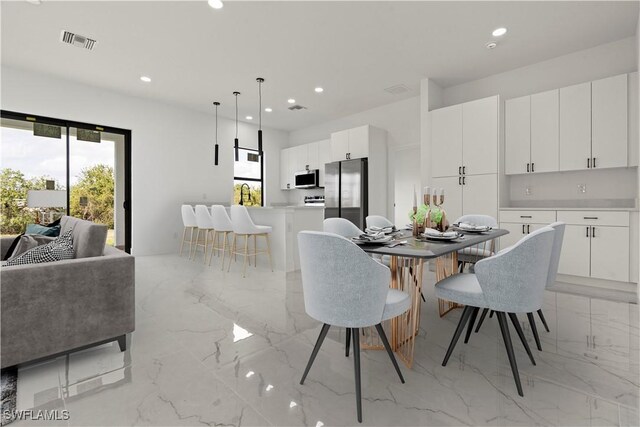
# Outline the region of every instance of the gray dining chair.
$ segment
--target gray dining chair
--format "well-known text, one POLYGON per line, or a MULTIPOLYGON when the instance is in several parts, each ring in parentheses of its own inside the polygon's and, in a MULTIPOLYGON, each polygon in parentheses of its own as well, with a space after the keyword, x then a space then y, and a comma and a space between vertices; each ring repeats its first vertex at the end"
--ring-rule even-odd
POLYGON ((402 383, 405 382, 381 324, 386 320, 399 316, 410 308, 410 296, 402 291, 389 288, 391 274, 387 267, 372 259, 358 246, 344 237, 335 234, 323 232, 303 231, 298 234, 298 242, 305 309, 308 315, 323 324, 319 335, 301 379, 300 384, 304 382, 330 327, 335 326, 347 328, 347 337, 353 337, 353 348, 357 414, 358 422, 362 422, 360 364, 360 328, 375 326, 383 344, 402 383))
POLYGON ((366 226, 369 227, 377 227, 382 228, 389 227, 393 227, 394 225, 393 223, 383 216, 377 215, 371 215, 366 217, 366 226))
MULTIPOLYGON (((554 230, 553 247, 551 251, 551 256, 549 269, 546 286, 547 289, 554 285, 557 275, 563 240, 565 227, 565 222, 554 222, 548 226, 554 230)), ((528 320, 535 340, 537 349, 542 352, 542 347, 533 313, 527 313, 528 320)), ((546 331, 550 332, 548 325, 541 308, 536 311, 541 320, 546 331)), ((477 334, 486 316, 489 309, 485 308, 482 313, 475 331, 477 334)))
MULTIPOLYGON (((495 253, 495 239, 459 250, 457 254, 460 272, 463 272, 466 264, 471 264, 471 272, 474 264, 481 259, 491 256, 495 253)), ((471 214, 459 217, 454 223, 458 224, 462 222, 488 227, 497 228, 498 224, 496 219, 487 215, 471 214)))
POLYGON ((476 263, 475 274, 463 273, 450 276, 435 285, 436 297, 465 305, 464 309, 442 364, 446 365, 466 324, 469 323, 464 343, 468 342, 475 318, 480 308, 492 309, 496 314, 519 396, 523 396, 523 393, 506 317, 508 315, 531 361, 535 366, 535 360, 526 340, 515 313, 532 313, 542 307, 544 291, 547 283, 555 232, 551 227, 544 227, 526 236, 514 245, 476 263))
POLYGON ((323 221, 323 231, 330 233, 336 234, 343 237, 348 238, 357 237, 364 233, 364 232, 357 227, 354 223, 344 218, 328 218, 323 221))

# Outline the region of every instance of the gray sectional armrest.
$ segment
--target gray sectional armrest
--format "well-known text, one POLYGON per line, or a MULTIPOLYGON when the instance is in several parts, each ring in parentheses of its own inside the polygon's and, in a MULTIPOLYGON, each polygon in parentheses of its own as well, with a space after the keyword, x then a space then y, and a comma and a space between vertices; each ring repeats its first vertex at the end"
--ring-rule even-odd
POLYGON ((15 239, 15 237, 2 237, 0 240, 0 259, 4 259, 6 253, 12 243, 15 239))
MULTIPOLYGON (((3 267, 1 273, 1 334, 2 356, 1 364, 3 368, 124 335, 134 330, 135 316, 134 286, 135 280, 134 257, 111 247, 105 247, 104 256, 68 260, 48 263, 3 267)), ((4 250, 4 238, 2 244, 4 250)))

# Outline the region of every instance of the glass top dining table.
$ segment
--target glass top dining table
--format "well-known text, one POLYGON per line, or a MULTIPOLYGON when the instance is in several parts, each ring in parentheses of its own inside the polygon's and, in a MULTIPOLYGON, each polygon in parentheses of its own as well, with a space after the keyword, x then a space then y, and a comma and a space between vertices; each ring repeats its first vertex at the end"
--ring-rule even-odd
MULTIPOLYGON (((495 246, 494 240, 509 233, 506 229, 493 229, 483 233, 459 232, 461 236, 450 241, 445 241, 414 237, 411 230, 401 230, 395 233, 392 241, 380 245, 374 244, 358 244, 366 253, 389 256, 389 266, 391 273, 391 288, 407 292, 411 298, 411 306, 407 312, 384 323, 383 327, 391 331, 391 347, 408 368, 413 367, 415 339, 420 329, 420 311, 422 299, 423 274, 425 261, 435 260, 436 283, 451 275, 459 273, 458 252, 462 253, 473 248, 488 248, 484 254, 493 255, 495 246), (403 241, 407 242, 396 246, 392 244, 403 241)), ((373 328, 368 328, 361 338, 361 348, 366 349, 382 349, 383 345, 373 328)), ((452 302, 439 300, 438 304, 440 317, 460 306, 452 302)))

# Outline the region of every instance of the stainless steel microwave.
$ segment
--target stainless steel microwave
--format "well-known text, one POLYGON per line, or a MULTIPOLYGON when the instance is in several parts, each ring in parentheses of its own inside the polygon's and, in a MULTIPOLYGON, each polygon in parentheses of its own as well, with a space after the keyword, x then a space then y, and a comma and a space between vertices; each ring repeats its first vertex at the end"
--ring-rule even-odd
POLYGON ((295 182, 294 187, 299 189, 310 188, 315 188, 319 186, 319 169, 309 170, 300 171, 295 173, 295 182))

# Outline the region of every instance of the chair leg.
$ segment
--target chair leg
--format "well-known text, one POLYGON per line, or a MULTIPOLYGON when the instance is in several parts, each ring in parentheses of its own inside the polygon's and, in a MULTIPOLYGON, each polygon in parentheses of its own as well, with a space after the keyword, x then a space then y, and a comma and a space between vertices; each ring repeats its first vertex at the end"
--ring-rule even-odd
POLYGON ((470 337, 473 330, 473 328, 479 309, 478 307, 474 307, 470 319, 468 323, 467 330, 464 342, 465 344, 468 343, 470 337))
POLYGON ((541 343, 540 340, 535 322, 535 317, 534 319, 533 313, 527 313, 527 315, 530 325, 536 344, 538 351, 542 351, 541 343))
POLYGON ((465 306, 459 322, 456 329, 449 346, 444 359, 441 366, 446 366, 446 365, 465 326, 473 310, 473 307, 465 306))
POLYGON ((224 270, 225 256, 226 252, 226 248, 228 232, 224 232, 223 239, 222 257, 222 261, 221 266, 222 264, 222 270, 224 270))
POLYGON ((271 253, 270 246, 269 234, 265 234, 264 237, 265 235, 267 246, 267 252, 269 260, 271 270, 273 273, 273 266, 271 253))
POLYGON ((191 259, 193 248, 194 239, 193 236, 195 229, 195 227, 191 227, 190 237, 189 246, 189 259, 191 259))
POLYGON ((126 350, 126 335, 122 335, 117 338, 117 341, 121 352, 127 351, 126 350))
POLYGON ((381 324, 374 325, 378 333, 388 354, 397 373, 400 379, 404 385, 405 381, 398 365, 396 359, 390 346, 387 338, 383 328, 381 324))
POLYGON ((361 392, 361 383, 360 360, 359 330, 358 328, 353 328, 352 331, 353 338, 354 356, 355 385, 356 393, 357 417, 359 423, 363 422, 362 421, 362 415, 361 392))
MULTIPOLYGON (((193 259, 194 261, 197 255, 198 243, 201 229, 199 227, 197 230, 193 253, 193 259)), ((190 258, 191 260, 191 257, 190 258)))
POLYGON ((257 268, 257 235, 254 234, 253 236, 254 252, 254 268, 257 268))
POLYGON ((182 238, 180 246, 179 255, 182 256, 184 243, 186 238, 186 234, 187 228, 185 227, 184 226, 182 238))
POLYGON ((350 328, 346 328, 346 338, 345 353, 345 357, 349 357, 350 343, 351 334, 351 330, 350 328))
POLYGON ((549 332, 550 332, 550 330, 548 326, 545 318, 541 309, 540 308, 537 312, 543 324, 546 331, 549 332))
POLYGON ((494 313, 493 309, 492 311, 491 309, 489 316, 491 319, 493 317, 494 313))
POLYGON ((218 234, 216 230, 214 230, 213 233, 212 246, 211 253, 210 253, 208 265, 210 266, 211 264, 212 259, 214 251, 216 250, 216 246, 218 239, 218 234))
POLYGON ((237 240, 237 235, 234 233, 232 246, 230 256, 228 270, 227 270, 229 273, 232 260, 235 256, 237 248, 236 244, 237 240))
POLYGON ((475 333, 478 333, 481 326, 484 321, 485 318, 489 311, 489 309, 488 308, 484 308, 479 320, 478 324, 475 330, 475 333))
POLYGON ((249 236, 247 235, 245 235, 245 240, 244 253, 243 272, 243 277, 246 277, 246 266, 248 258, 248 246, 249 236))
POLYGON ((514 313, 508 313, 509 316, 520 339, 530 359, 531 363, 535 366, 536 364, 535 360, 521 327, 517 315, 514 313))
POLYGON ((512 343, 506 318, 505 313, 501 312, 496 312, 502 335, 512 371, 518 392, 519 396, 524 396, 523 393, 516 360, 512 345, 512 343))
POLYGON ((316 343, 311 354, 311 355, 300 382, 301 386, 303 384, 314 361, 321 346, 325 338, 330 327, 330 324, 323 324, 323 325, 316 343))

